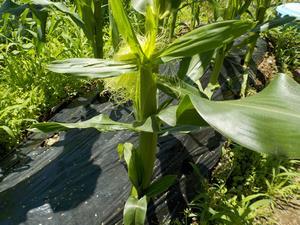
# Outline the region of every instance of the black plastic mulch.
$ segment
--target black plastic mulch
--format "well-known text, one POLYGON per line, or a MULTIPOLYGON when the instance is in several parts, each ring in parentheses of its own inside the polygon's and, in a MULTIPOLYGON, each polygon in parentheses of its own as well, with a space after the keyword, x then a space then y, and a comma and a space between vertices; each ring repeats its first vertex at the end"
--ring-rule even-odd
MULTIPOLYGON (((46 145, 58 137, 53 134, 32 134, 18 151, 26 156, 26 161, 15 166, 11 172, 4 177, 0 184, 0 225, 15 225, 19 224, 34 225, 80 225, 121 224, 123 206, 129 194, 130 185, 124 163, 119 161, 116 149, 118 143, 130 142, 135 143, 137 139, 135 134, 128 132, 122 132, 100 133, 93 129, 85 129, 59 133, 59 140, 51 146, 46 145)), ((211 169, 215 166, 219 159, 223 141, 221 136, 210 128, 205 128, 199 131, 189 134, 168 135, 160 138, 154 177, 155 179, 166 174, 176 174, 179 181, 173 186, 169 192, 157 198, 154 203, 149 206, 148 220, 150 224, 157 224, 173 217, 180 217, 187 204, 196 194, 195 190, 199 190, 197 178, 192 175, 192 169, 190 162, 196 163, 201 169, 203 176, 209 176, 211 169)), ((120 106, 116 108, 109 102, 103 103, 97 98, 85 98, 81 97, 53 117, 53 121, 75 122, 88 119, 100 113, 107 113, 113 120, 126 121, 131 121, 133 117, 129 106, 120 106)))

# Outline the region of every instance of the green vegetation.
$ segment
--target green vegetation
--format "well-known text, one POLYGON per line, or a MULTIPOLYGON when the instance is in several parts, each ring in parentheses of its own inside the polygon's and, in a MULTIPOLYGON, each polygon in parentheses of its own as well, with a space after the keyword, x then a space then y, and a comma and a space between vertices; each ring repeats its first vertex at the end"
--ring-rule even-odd
POLYGON ((51 108, 55 106, 68 96, 72 96, 83 86, 85 82, 65 76, 58 76, 47 69, 48 64, 55 59, 59 58, 74 57, 83 57, 90 56, 91 51, 86 39, 81 31, 75 27, 69 18, 60 13, 54 12, 48 19, 47 25, 49 28, 46 42, 40 50, 40 42, 37 38, 37 29, 35 20, 27 16, 26 12, 19 18, 6 13, 2 20, 0 51, 1 62, 0 69, 1 73, 0 82, 0 103, 0 124, 4 125, 8 128, 0 130, 1 136, 0 140, 1 150, 13 148, 24 135, 24 130, 35 120, 39 118, 43 118, 43 114, 47 113, 51 108))
MULTIPOLYGON (((298 39, 293 37, 294 28, 275 28, 286 23, 296 23, 293 17, 277 18, 267 15, 271 5, 271 0, 243 1, 234 0, 222 1, 213 0, 205 3, 198 1, 188 1, 134 0, 130 1, 114 0, 105 1, 97 0, 76 1, 63 4, 46 0, 20 1, 17 5, 8 0, 4 2, 0 15, 2 15, 1 43, 0 116, 1 144, 8 147, 16 145, 24 133, 22 131, 63 99, 77 92, 87 81, 77 78, 103 79, 105 88, 112 93, 116 102, 129 101, 133 103, 135 121, 131 124, 115 122, 106 115, 99 115, 89 120, 76 123, 63 123, 49 122, 32 124, 31 130, 44 132, 61 131, 77 128, 95 128, 101 132, 124 130, 138 132, 139 142, 137 147, 130 143, 120 143, 117 150, 121 158, 125 160, 132 189, 124 208, 124 225, 144 225, 148 202, 168 189, 176 181, 176 176, 166 176, 153 182, 152 177, 159 136, 167 132, 191 131, 201 126, 211 126, 227 138, 231 144, 224 148, 224 155, 210 183, 199 176, 199 194, 186 213, 187 220, 174 222, 178 224, 252 224, 263 216, 261 208, 274 207, 279 199, 287 200, 299 190, 299 184, 294 179, 299 162, 287 159, 300 157, 300 135, 299 131, 300 87, 292 78, 283 74, 278 75, 263 91, 251 97, 246 96, 252 57, 256 43, 262 32, 268 31, 269 36, 276 47, 274 52, 283 71, 299 69, 299 52, 284 48, 298 46, 298 39), (241 100, 213 101, 213 95, 221 88, 220 73, 225 60, 233 51, 245 50, 240 78, 243 82, 240 92, 241 100), (177 77, 158 74, 159 66, 176 60, 181 62, 177 77), (189 19, 187 26, 190 32, 183 32, 177 37, 176 28, 182 18, 189 19), (212 72, 207 86, 202 85, 200 81, 208 67, 212 72), (159 104, 158 97, 159 91, 169 96, 166 102, 159 104), (201 6, 212 11, 202 18, 201 6), (193 16, 188 16, 183 13, 192 12, 193 16), (175 99, 178 104, 171 104, 175 99)), ((195 173, 200 174, 195 166, 195 173)))
POLYGON ((193 224, 277 224, 274 218, 272 218, 272 210, 278 205, 284 205, 291 201, 299 198, 300 184, 296 178, 300 175, 297 171, 300 162, 296 160, 289 160, 284 158, 271 155, 259 154, 248 150, 233 144, 226 144, 223 150, 223 156, 219 164, 215 170, 211 181, 206 180, 195 168, 195 174, 198 174, 199 188, 199 193, 190 206, 185 212, 186 221, 175 221, 174 224, 190 224, 191 221, 197 221, 193 224))
POLYGON ((290 26, 286 26, 282 28, 277 28, 269 31, 266 36, 272 44, 278 67, 282 72, 289 73, 293 73, 298 69, 299 71, 300 65, 300 26, 295 24, 290 26))

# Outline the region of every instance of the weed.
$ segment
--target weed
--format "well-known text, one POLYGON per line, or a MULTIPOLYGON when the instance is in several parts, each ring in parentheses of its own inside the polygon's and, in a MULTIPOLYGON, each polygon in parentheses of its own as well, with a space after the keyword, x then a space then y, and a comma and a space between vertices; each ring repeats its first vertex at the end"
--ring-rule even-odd
POLYGON ((223 156, 210 181, 206 180, 202 177, 198 177, 202 182, 202 189, 185 213, 186 219, 180 224, 189 224, 190 218, 195 218, 201 224, 218 224, 222 225, 229 224, 261 224, 263 219, 272 216, 272 208, 278 207, 282 201, 287 203, 299 194, 300 182, 294 179, 300 175, 297 171, 299 167, 299 161, 280 158, 273 156, 256 153, 248 150, 237 145, 231 145, 231 147, 227 147, 223 149, 223 156))
POLYGON ((292 73, 296 70, 300 68, 300 31, 299 33, 300 28, 296 26, 286 26, 282 28, 277 28, 269 31, 266 36, 270 41, 272 43, 273 49, 279 68, 281 72, 292 73))

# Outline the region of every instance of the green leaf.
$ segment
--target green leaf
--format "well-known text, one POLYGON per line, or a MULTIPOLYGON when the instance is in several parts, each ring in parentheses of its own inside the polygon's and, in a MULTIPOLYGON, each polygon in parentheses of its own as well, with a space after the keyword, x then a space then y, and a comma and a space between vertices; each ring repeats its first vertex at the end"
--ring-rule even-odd
POLYGON ((109 0, 110 9, 111 9, 113 17, 117 25, 118 29, 120 33, 123 37, 128 45, 130 46, 132 53, 140 56, 140 58, 144 58, 144 54, 133 29, 132 26, 124 9, 122 0, 109 0))
POLYGON ((159 112, 156 116, 160 121, 167 125, 168 126, 161 126, 159 132, 162 135, 166 135, 179 132, 182 133, 186 133, 197 130, 201 129, 202 126, 207 126, 207 124, 198 114, 194 107, 190 110, 187 106, 186 111, 184 108, 185 106, 181 105, 173 105, 167 106, 162 109, 159 110, 159 112), (185 121, 185 117, 190 117, 186 120, 185 121), (190 122, 193 121, 192 123, 190 122))
POLYGON ((189 81, 190 80, 194 82, 197 82, 202 76, 204 74, 212 59, 214 51, 210 51, 202 54, 198 54, 193 56, 193 57, 184 58, 181 63, 180 65, 180 69, 178 73, 179 78, 185 80, 189 81))
POLYGON ((195 55, 201 53, 210 51, 218 48, 225 44, 232 42, 236 38, 244 34, 252 28, 253 24, 248 22, 244 22, 239 20, 227 20, 229 21, 224 21, 206 25, 194 30, 187 34, 177 39, 172 43, 157 56, 157 59, 163 62, 167 62, 174 59, 187 57, 195 55))
POLYGON ((151 58, 152 55, 155 50, 156 45, 156 41, 158 29, 158 24, 159 22, 157 17, 154 13, 151 7, 147 7, 146 15, 145 20, 145 28, 146 36, 145 34, 146 40, 144 46, 144 54, 149 58, 151 58))
POLYGON ((162 19, 169 15, 170 13, 171 12, 178 9, 181 4, 181 0, 156 0, 156 3, 161 20, 162 19))
POLYGON ((141 163, 141 158, 140 160, 138 153, 137 155, 137 151, 131 143, 125 143, 125 144, 118 146, 120 147, 119 151, 120 151, 122 147, 122 151, 124 155, 124 159, 127 165, 128 171, 128 176, 132 184, 136 190, 140 190, 140 186, 142 182, 144 171, 143 167, 141 163))
POLYGON ((269 30, 285 24, 291 23, 297 19, 295 17, 285 16, 283 17, 277 18, 270 21, 266 22, 262 24, 257 25, 247 36, 243 38, 241 42, 234 46, 237 47, 242 47, 254 41, 255 43, 256 41, 258 36, 257 35, 262 32, 265 32, 269 30))
POLYGON ((153 183, 149 186, 145 192, 147 197, 151 198, 156 196, 166 191, 169 187, 175 183, 177 176, 175 175, 168 175, 161 178, 157 181, 153 183))
POLYGON ((265 197, 269 197, 265 194, 259 193, 260 194, 256 194, 250 195, 246 197, 245 197, 242 199, 243 203, 249 203, 255 199, 265 197))
POLYGON ((71 11, 65 4, 58 2, 54 2, 47 0, 32 0, 30 4, 42 7, 51 7, 62 12, 71 17, 71 18, 76 24, 82 28, 84 28, 84 23, 81 19, 77 13, 71 11))
POLYGON ((262 24, 260 24, 253 29, 253 32, 264 32, 276 27, 281 26, 288 23, 295 21, 296 21, 296 19, 295 17, 285 16, 283 17, 277 18, 270 21, 266 22, 262 24))
POLYGON ((13 138, 15 138, 15 136, 13 132, 9 127, 5 126, 0 126, 0 129, 4 130, 7 134, 13 138))
POLYGON ((38 7, 40 11, 44 8, 48 8, 51 7, 64 13, 70 16, 73 20, 76 23, 82 27, 84 24, 82 20, 80 19, 79 15, 71 11, 70 10, 67 6, 62 3, 49 1, 47 0, 32 0, 27 4, 18 5, 10 0, 6 0, 2 5, 0 9, 0 16, 4 13, 9 13, 14 15, 19 16, 22 14, 25 9, 30 8, 34 6, 37 11, 38 7))
POLYGON ((25 4, 19 5, 9 0, 6 0, 2 5, 0 9, 0 19, 4 13, 8 13, 13 15, 17 17, 21 16, 21 15, 25 10, 30 9, 32 13, 30 14, 36 22, 37 26, 37 31, 38 36, 37 36, 40 41, 45 42, 46 40, 46 25, 48 16, 48 12, 36 4, 25 4))
POLYGON ((63 131, 71 129, 79 129, 94 128, 101 132, 128 130, 139 132, 141 131, 146 132, 156 132, 158 128, 156 122, 154 118, 149 118, 142 123, 138 123, 130 124, 117 122, 112 120, 106 115, 102 114, 96 116, 89 120, 81 122, 73 123, 68 123, 50 122, 33 124, 30 130, 36 132, 45 132, 45 133, 57 131, 63 131))
POLYGON ((258 210, 260 208, 264 207, 264 208, 271 205, 273 201, 272 199, 260 199, 262 200, 258 200, 251 204, 249 207, 252 211, 258 210))
POLYGON ((139 199, 139 200, 133 197, 129 197, 125 205, 124 212, 124 225, 144 225, 145 219, 146 219, 147 205, 147 198, 145 195, 143 198, 139 199))
POLYGON ((158 114, 158 118, 159 118, 168 125, 173 127, 183 125, 198 126, 196 127, 203 126, 207 126, 207 124, 198 113, 195 109, 191 102, 189 97, 185 96, 178 105, 175 106, 171 106, 163 110, 158 114))
POLYGON ((69 59, 60 61, 56 61, 49 65, 49 70, 57 73, 61 73, 72 74, 77 76, 86 77, 93 79, 104 78, 114 77, 118 76, 135 71, 136 71, 136 65, 128 64, 120 62, 109 61, 100 59, 88 58, 75 58, 73 59, 69 59))
POLYGON ((24 10, 28 8, 29 5, 28 4, 24 4, 20 5, 15 3, 10 0, 5 0, 1 6, 0 11, 0 16, 1 18, 4 13, 8 13, 16 16, 20 16, 24 11, 24 10))
POLYGON ((159 119, 165 123, 170 126, 175 127, 177 123, 176 112, 178 108, 178 105, 173 105, 164 109, 157 115, 159 119))
POLYGON ((130 143, 126 143, 122 144, 119 144, 120 152, 123 152, 125 163, 126 161, 127 166, 131 165, 130 164, 130 161, 132 157, 131 156, 132 151, 133 147, 134 146, 130 143))
POLYGON ((241 6, 240 7, 238 11, 238 15, 241 15, 247 11, 252 1, 253 0, 245 0, 243 5, 241 6))
POLYGON ((179 99, 184 97, 185 95, 192 94, 204 96, 198 89, 191 85, 181 80, 177 79, 173 77, 161 76, 157 76, 157 85, 160 90, 174 98, 179 99))
POLYGON ((191 132, 195 132, 199 131, 199 133, 202 129, 202 128, 198 126, 188 125, 177 125, 179 126, 171 127, 163 127, 160 132, 160 135, 163 136, 175 134, 181 133, 182 134, 187 134, 191 132))
POLYGON ((207 124, 199 115, 195 109, 188 96, 185 96, 181 101, 176 111, 177 124, 182 125, 186 125, 203 126, 207 126, 207 124))
POLYGON ((200 128, 209 125, 202 118, 195 109, 187 95, 190 94, 199 95, 203 95, 199 90, 192 86, 182 81, 178 81, 174 84, 163 79, 159 79, 159 88, 164 92, 176 98, 181 99, 180 103, 177 105, 172 105, 160 111, 157 115, 159 119, 170 127, 165 127, 161 128, 160 133, 169 133, 184 132, 188 132, 200 129, 200 128))
POLYGON ((120 43, 121 41, 117 25, 112 15, 111 10, 109 10, 109 14, 110 28, 110 34, 112 41, 112 45, 115 53, 116 52, 117 52, 120 46, 120 43))
POLYGON ((217 102, 207 100, 194 94, 190 94, 191 101, 194 106, 203 119, 222 134, 239 144, 254 151, 276 154, 283 154, 292 157, 300 157, 300 114, 300 89, 299 84, 292 79, 285 75, 281 74, 264 90, 257 95, 239 100, 217 102))
POLYGON ((117 149, 118 155, 120 160, 122 160, 124 156, 124 144, 118 144, 117 149))
POLYGON ((43 41, 41 42, 46 42, 46 30, 48 15, 49 15, 47 11, 43 10, 37 10, 35 6, 31 6, 30 4, 30 8, 34 16, 33 17, 36 21, 37 25, 38 35, 39 40, 43 41))
POLYGON ((93 42, 94 40, 96 29, 95 30, 96 23, 94 14, 93 9, 93 1, 89 0, 88 1, 84 0, 76 0, 75 2, 76 6, 81 18, 84 23, 84 26, 82 27, 88 39, 93 42))
POLYGON ((62 3, 49 1, 47 0, 32 0, 28 2, 30 3, 18 5, 10 0, 6 0, 2 5, 0 9, 0 17, 5 13, 9 13, 14 15, 18 17, 19 16, 27 9, 29 8, 34 16, 35 21, 36 20, 38 27, 38 36, 41 41, 45 42, 46 40, 45 36, 46 34, 46 26, 48 15, 47 9, 48 9, 52 8, 62 12, 71 17, 72 20, 79 26, 84 29, 85 27, 84 23, 79 16, 79 15, 71 11, 67 6, 62 3))

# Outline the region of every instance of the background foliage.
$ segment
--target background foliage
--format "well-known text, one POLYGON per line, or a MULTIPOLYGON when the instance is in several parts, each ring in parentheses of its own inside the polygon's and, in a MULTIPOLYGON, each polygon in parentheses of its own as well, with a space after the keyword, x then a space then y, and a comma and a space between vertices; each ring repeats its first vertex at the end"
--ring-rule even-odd
POLYGON ((5 14, 0 22, 1 23, 0 38, 0 124, 9 127, 13 136, 0 129, 0 151, 4 151, 16 145, 23 136, 23 130, 34 120, 43 118, 43 114, 47 113, 53 107, 69 96, 74 95, 86 82, 69 77, 58 76, 47 69, 47 65, 55 59, 70 57, 84 57, 91 56, 91 50, 83 33, 69 18, 61 13, 56 12, 52 12, 47 24, 49 30, 46 42, 42 48, 38 50, 36 23, 34 19, 24 16, 17 20, 13 15, 5 14))

